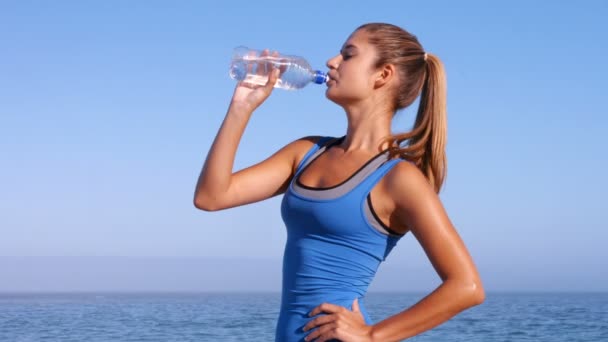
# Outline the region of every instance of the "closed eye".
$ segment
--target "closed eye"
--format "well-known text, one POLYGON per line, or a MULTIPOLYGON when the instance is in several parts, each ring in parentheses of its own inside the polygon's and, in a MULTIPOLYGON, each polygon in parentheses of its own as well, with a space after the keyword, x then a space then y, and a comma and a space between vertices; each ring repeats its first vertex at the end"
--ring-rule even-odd
POLYGON ((340 54, 342 55, 343 60, 347 60, 354 56, 356 56, 351 52, 355 51, 356 53, 357 49, 354 45, 350 44, 349 44, 345 46, 340 50, 340 54))
POLYGON ((352 57, 352 55, 343 53, 342 56, 343 60, 347 60, 352 57))

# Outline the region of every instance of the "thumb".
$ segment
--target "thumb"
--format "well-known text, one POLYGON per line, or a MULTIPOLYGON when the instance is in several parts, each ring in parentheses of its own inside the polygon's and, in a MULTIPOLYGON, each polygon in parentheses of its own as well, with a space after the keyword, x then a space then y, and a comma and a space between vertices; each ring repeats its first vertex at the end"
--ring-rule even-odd
POLYGON ((273 68, 269 75, 269 77, 265 87, 269 88, 273 88, 277 82, 280 71, 278 68, 273 68))
POLYGON ((356 299, 354 300, 352 308, 353 308, 353 312, 360 312, 360 308, 358 302, 358 298, 354 298, 356 299))

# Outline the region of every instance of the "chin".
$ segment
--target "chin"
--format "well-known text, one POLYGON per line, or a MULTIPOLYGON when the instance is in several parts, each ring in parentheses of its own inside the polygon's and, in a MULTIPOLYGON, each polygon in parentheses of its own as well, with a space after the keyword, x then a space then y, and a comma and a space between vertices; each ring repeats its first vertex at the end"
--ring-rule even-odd
POLYGON ((326 98, 333 102, 337 104, 341 104, 340 98, 334 89, 330 87, 325 91, 325 94, 326 98))
POLYGON ((325 94, 326 98, 340 106, 343 107, 348 104, 354 102, 356 102, 356 98, 344 96, 346 94, 340 94, 338 90, 339 89, 331 88, 331 87, 326 90, 325 94))

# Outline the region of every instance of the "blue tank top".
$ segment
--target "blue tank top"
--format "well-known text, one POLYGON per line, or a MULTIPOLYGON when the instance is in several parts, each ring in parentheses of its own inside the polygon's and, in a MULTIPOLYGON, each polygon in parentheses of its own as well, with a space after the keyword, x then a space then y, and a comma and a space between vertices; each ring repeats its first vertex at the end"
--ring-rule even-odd
POLYGON ((308 314, 312 309, 324 302, 340 305, 352 310, 352 303, 356 297, 367 324, 373 324, 364 306, 364 297, 380 263, 384 261, 401 236, 394 233, 378 219, 371 205, 369 193, 378 182, 400 159, 388 159, 388 151, 380 152, 341 184, 328 188, 311 188, 300 183, 298 176, 328 148, 345 138, 335 139, 323 137, 309 150, 300 163, 292 180, 282 199, 281 214, 287 230, 287 237, 283 260, 281 306, 276 328, 275 341, 286 342, 302 341, 311 331, 303 332, 302 328, 312 319, 308 314))

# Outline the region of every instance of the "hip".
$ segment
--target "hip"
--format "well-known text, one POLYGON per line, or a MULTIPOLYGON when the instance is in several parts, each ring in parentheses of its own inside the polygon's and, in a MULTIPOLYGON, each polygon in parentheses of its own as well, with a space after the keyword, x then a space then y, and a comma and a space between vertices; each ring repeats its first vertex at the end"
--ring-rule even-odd
POLYGON ((282 303, 275 333, 275 342, 297 342, 304 341, 304 338, 314 330, 304 332, 302 328, 314 318, 325 314, 323 313, 311 318, 309 314, 314 308, 324 302, 342 306, 352 311, 353 302, 357 297, 360 310, 365 322, 369 325, 374 324, 365 307, 364 297, 353 296, 349 298, 335 298, 327 297, 322 301, 312 300, 307 302, 302 300, 294 303, 282 303))

